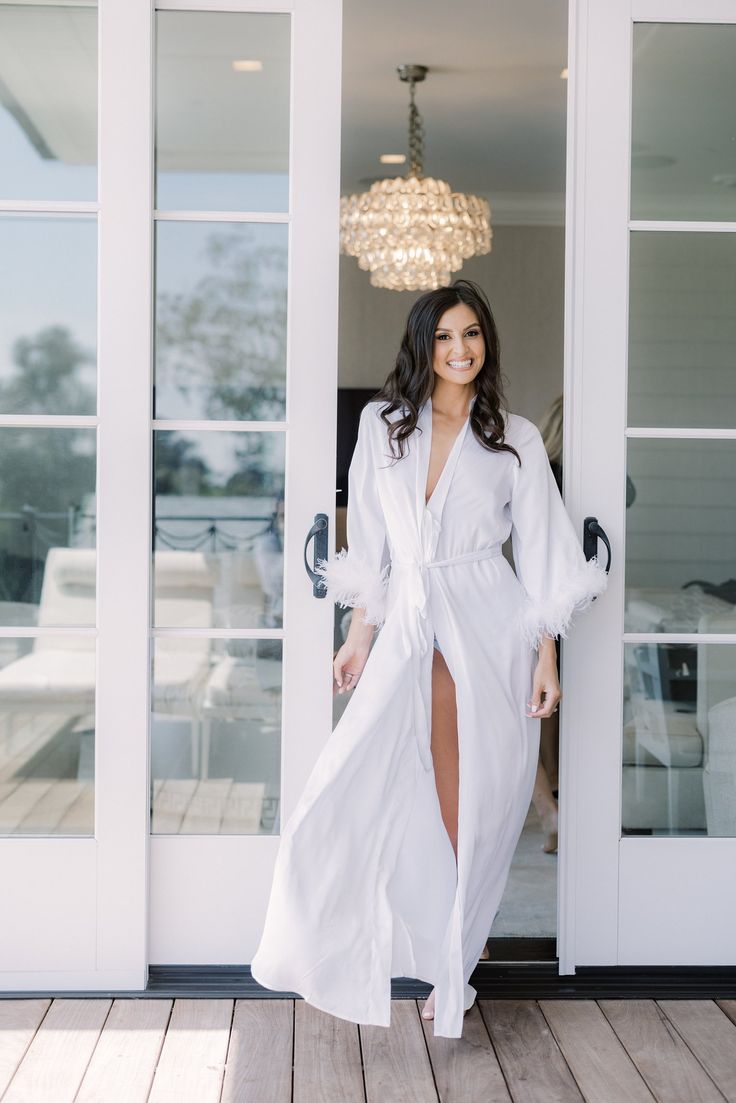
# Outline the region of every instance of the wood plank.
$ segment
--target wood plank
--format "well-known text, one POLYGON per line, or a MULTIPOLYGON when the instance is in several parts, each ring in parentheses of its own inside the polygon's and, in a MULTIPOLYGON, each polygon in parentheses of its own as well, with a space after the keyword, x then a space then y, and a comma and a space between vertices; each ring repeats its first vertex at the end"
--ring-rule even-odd
POLYGON ((545 1019, 535 1001, 527 1000, 482 1000, 476 1001, 492 1041, 514 1103, 550 1103, 551 1099, 569 1103, 582 1103, 582 1096, 545 1019))
POLYGON ((736 999, 717 999, 715 1002, 728 1017, 736 1024, 736 999))
MULTIPOLYGON (((0 780, 10 780, 36 755, 41 751, 66 724, 66 720, 57 716, 47 716, 36 714, 25 720, 13 731, 4 735, 2 739, 3 748, 0 757, 0 780)), ((5 714, 4 721, 13 725, 13 717, 21 714, 5 714)))
POLYGON ((655 1097, 668 1103, 722 1103, 723 1096, 654 1000, 638 999, 605 999, 597 1002, 655 1097))
POLYGON ((155 834, 174 834, 179 833, 180 827, 190 801, 198 783, 196 779, 165 779, 154 800, 152 831, 155 834))
POLYGON ((94 807, 95 792, 93 780, 84 780, 82 791, 77 799, 66 812, 57 825, 56 833, 60 835, 77 835, 90 834, 94 832, 94 807))
POLYGON ((0 1097, 6 1089, 25 1054, 52 1000, 43 999, 16 999, 0 1000, 0 1097))
POLYGON ((295 1014, 294 1081, 293 1103, 364 1103, 365 1097, 358 1025, 318 1010, 304 1000, 295 1000, 294 1005, 295 1014))
POLYGON ((219 1103, 226 1059, 233 1008, 233 1000, 187 998, 175 1000, 170 1021, 149 1098, 150 1103, 219 1103))
POLYGON ((74 1103, 146 1103, 165 1036, 172 1003, 171 999, 122 999, 114 1001, 74 1103))
POLYGON ((612 1082, 616 1084, 616 1103, 655 1103, 653 1095, 599 1007, 594 1000, 540 1000, 539 1005, 587 1103, 610 1103, 612 1082))
POLYGON ((180 833, 207 834, 218 834, 221 825, 225 803, 233 780, 229 778, 217 778, 215 779, 199 780, 180 827, 180 833))
MULTIPOLYGON (((464 1017, 463 1037, 459 1039, 434 1037, 432 1020, 419 1019, 423 1028, 438 1091, 442 1103, 511 1103, 511 1098, 497 1057, 492 1045, 477 1004, 464 1017)), ((419 1004, 420 1012, 427 1001, 421 1000, 419 1004)))
POLYGON ((736 1103, 736 1025, 713 1000, 658 1000, 658 1004, 670 1020, 726 1098, 736 1103))
POLYGON ((438 1098, 427 1053, 418 1007, 415 1000, 393 1000, 391 1007, 391 1027, 363 1026, 359 1028, 362 1042, 366 1095, 367 1103, 429 1103, 438 1098))
POLYGON ((71 1103, 74 1099, 112 1003, 109 999, 72 999, 53 1000, 3 1098, 3 1103, 71 1103))
POLYGON ((17 831, 28 834, 35 833, 47 835, 55 834, 59 822, 82 793, 85 783, 75 779, 57 778, 18 825, 17 831))
POLYGON ((262 1103, 267 1100, 271 1103, 288 1103, 291 1099, 293 1031, 293 1001, 286 999, 242 999, 236 1001, 222 1093, 222 1103, 262 1103))
POLYGON ((221 828, 221 833, 235 833, 258 834, 260 829, 266 785, 262 782, 235 782, 232 786, 226 801, 221 828))
POLYGON ((0 808, 0 830, 4 833, 12 833, 29 813, 54 782, 47 779, 42 780, 25 778, 5 799, 0 808))

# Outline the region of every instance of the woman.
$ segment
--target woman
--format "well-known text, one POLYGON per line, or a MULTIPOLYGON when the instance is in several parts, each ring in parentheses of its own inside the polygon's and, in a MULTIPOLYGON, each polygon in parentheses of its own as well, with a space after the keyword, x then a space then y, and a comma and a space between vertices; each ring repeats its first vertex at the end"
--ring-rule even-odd
POLYGON ((503 410, 498 335, 484 292, 466 280, 419 297, 410 312, 395 367, 377 397, 364 408, 349 474, 348 548, 318 564, 329 597, 355 610, 346 642, 333 659, 338 690, 354 694, 316 762, 299 802, 283 829, 263 935, 250 969, 257 982, 271 989, 297 992, 318 1008, 359 1024, 390 1025, 391 976, 414 977, 435 985, 424 1011, 434 1018, 434 1035, 461 1037, 464 1014, 477 995, 469 982, 498 906, 532 794, 538 754, 540 717, 550 715, 560 698, 553 640, 607 583, 597 560, 586 562, 552 475, 539 431, 529 420, 503 410), (500 550, 511 532, 516 574, 500 550))

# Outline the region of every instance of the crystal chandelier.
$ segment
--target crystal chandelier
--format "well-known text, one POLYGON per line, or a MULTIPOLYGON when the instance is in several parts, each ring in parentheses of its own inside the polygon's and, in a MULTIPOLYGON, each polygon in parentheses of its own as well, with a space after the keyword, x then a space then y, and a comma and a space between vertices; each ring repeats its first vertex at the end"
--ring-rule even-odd
POLYGON ((427 67, 420 65, 403 65, 398 67, 399 79, 409 83, 410 95, 409 122, 409 168, 404 176, 375 181, 367 192, 342 197, 340 215, 341 252, 357 257, 359 268, 371 272, 370 281, 373 286, 396 290, 430 290, 450 283, 451 273, 458 271, 468 257, 490 253, 492 236, 489 201, 477 196, 452 192, 448 183, 423 175, 424 143, 423 123, 415 102, 415 84, 425 79, 427 67))

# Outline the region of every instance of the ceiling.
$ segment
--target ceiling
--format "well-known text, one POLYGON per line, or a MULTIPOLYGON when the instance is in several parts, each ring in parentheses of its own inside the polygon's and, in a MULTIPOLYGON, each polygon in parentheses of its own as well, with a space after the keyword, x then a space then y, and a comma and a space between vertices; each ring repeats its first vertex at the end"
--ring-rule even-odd
POLYGON ((362 190, 376 177, 403 174, 405 167, 380 165, 379 154, 407 152, 408 86, 399 80, 395 67, 403 63, 420 63, 430 67, 426 82, 417 86, 417 102, 425 127, 425 173, 447 179, 454 189, 484 194, 491 201, 493 221, 522 221, 561 222, 564 210, 566 99, 567 82, 559 76, 567 61, 567 0, 457 0, 452 4, 435 0, 344 0, 343 69, 342 192, 362 190))
MULTIPOLYGON (((567 0, 343 0, 342 192, 364 190, 375 177, 403 174, 404 166, 381 166, 378 155, 407 151, 408 86, 399 80, 396 69, 402 62, 428 65, 428 79, 416 88, 426 133, 425 172, 447 180, 454 189, 484 195, 491 203, 493 223, 562 223, 564 215, 566 102, 567 0)), ((260 186, 267 207, 274 179, 286 179, 288 138, 287 77, 289 36, 286 16, 166 11, 160 21, 157 168, 198 188, 206 176, 214 189, 260 186), (263 72, 234 73, 233 59, 261 57, 263 72)), ((736 25, 642 24, 634 33, 634 105, 632 135, 632 214, 637 218, 736 219, 736 25)), ((4 157, 0 186, 6 198, 85 198, 73 173, 91 172, 96 153, 96 16, 93 6, 0 5, 0 123, 4 157), (60 178, 65 171, 71 181, 64 192, 60 178)))

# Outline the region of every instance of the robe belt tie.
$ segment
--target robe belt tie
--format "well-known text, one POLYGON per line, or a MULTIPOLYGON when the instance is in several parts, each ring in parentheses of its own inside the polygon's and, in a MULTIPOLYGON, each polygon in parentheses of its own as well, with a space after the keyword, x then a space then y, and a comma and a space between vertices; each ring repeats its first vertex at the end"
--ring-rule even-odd
POLYGON ((425 570, 493 558, 502 555, 502 543, 498 543, 476 549, 444 559, 434 560, 405 559, 392 557, 392 572, 395 567, 407 569, 412 569, 412 578, 409 583, 412 587, 411 598, 412 604, 422 617, 426 619, 426 609, 428 594, 426 582, 425 570))

